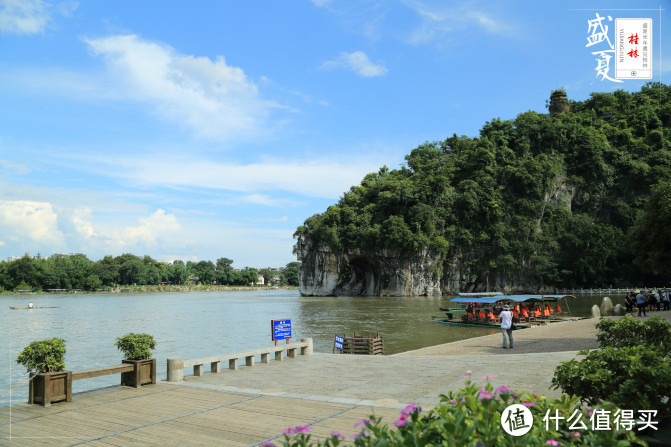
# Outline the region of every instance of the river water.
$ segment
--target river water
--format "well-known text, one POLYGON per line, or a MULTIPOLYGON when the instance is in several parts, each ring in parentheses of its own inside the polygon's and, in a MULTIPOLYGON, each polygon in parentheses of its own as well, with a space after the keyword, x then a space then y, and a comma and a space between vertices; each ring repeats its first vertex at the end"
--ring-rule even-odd
MULTIPOLYGON (((313 337, 316 352, 332 352, 334 335, 369 335, 379 333, 383 336, 385 355, 499 332, 496 328, 445 326, 432 321, 432 316, 443 315, 437 308, 449 306, 450 297, 300 297, 297 290, 270 290, 265 291, 113 294, 11 295, 0 298, 0 406, 27 401, 28 376, 24 368, 16 362, 17 355, 32 341, 58 337, 66 340, 66 369, 74 370, 119 364, 123 357, 114 345, 116 338, 131 332, 152 334, 158 343, 155 352, 159 380, 166 378, 166 358, 177 356, 187 359, 237 352, 271 346, 271 319, 292 319, 292 341, 313 337), (28 310, 10 310, 10 306, 25 307, 31 299, 38 307, 55 306, 59 307, 28 310)), ((73 393, 118 384, 120 379, 119 374, 73 382, 73 393)), ((600 303, 601 296, 588 295, 569 302, 573 315, 588 315, 592 305, 600 303)), ((623 302, 622 296, 613 302, 623 302)))

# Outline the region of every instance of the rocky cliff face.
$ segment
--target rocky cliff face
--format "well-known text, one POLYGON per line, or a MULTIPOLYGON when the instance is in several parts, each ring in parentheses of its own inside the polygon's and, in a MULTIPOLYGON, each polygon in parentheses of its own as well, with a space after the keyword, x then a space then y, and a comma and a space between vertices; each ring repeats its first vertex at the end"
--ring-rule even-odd
POLYGON ((302 263, 299 275, 299 290, 302 296, 416 296, 441 294, 441 271, 442 259, 425 251, 409 258, 403 258, 387 250, 371 253, 364 253, 356 249, 341 253, 336 253, 322 246, 313 246, 312 241, 306 235, 300 235, 294 249, 298 258, 302 263))
POLYGON ((479 291, 498 291, 506 293, 521 292, 540 292, 551 293, 555 291, 530 276, 519 273, 481 271, 462 260, 447 262, 440 256, 424 251, 410 257, 400 257, 395 253, 385 250, 373 253, 364 253, 359 250, 350 250, 344 253, 336 253, 320 245, 315 247, 306 235, 300 235, 294 251, 302 263, 299 275, 299 290, 302 296, 428 296, 479 291))
MULTIPOLYGON (((352 248, 342 253, 336 253, 321 244, 314 245, 308 235, 300 234, 293 250, 302 264, 299 276, 299 290, 302 296, 418 296, 450 294, 465 292, 499 291, 505 293, 539 292, 552 294, 555 290, 531 275, 528 263, 525 259, 518 260, 518 268, 514 271, 503 269, 492 270, 471 261, 481 258, 489 248, 485 246, 467 253, 462 252, 458 249, 448 259, 429 250, 410 255, 389 250, 381 250, 371 253, 352 248)), ((543 213, 546 207, 571 209, 571 205, 576 195, 576 188, 568 184, 564 175, 558 174, 544 198, 543 213)), ((542 232, 542 212, 535 231, 542 232)))

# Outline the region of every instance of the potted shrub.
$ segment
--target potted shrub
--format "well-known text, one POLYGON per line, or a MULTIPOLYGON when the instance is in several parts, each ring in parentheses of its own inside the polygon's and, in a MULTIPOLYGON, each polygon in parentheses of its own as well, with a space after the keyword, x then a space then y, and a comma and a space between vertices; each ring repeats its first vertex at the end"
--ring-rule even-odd
POLYGON ((156 358, 151 358, 152 350, 156 348, 156 343, 153 337, 148 334, 140 334, 130 333, 116 339, 116 346, 124 355, 122 362, 134 365, 134 371, 126 372, 121 374, 121 385, 132 386, 137 388, 143 385, 156 383, 156 358))
POLYGON ((65 340, 58 338, 52 338, 39 341, 34 341, 24 348, 17 358, 17 362, 25 367, 30 375, 29 386, 29 404, 40 404, 47 407, 56 402, 72 400, 72 371, 64 371, 65 365, 64 361, 65 351, 65 340))

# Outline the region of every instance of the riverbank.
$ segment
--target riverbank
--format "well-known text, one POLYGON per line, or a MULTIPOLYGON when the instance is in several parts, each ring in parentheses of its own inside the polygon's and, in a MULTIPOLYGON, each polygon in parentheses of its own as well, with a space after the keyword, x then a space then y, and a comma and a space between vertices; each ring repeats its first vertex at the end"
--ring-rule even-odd
MULTIPOLYGON (((502 333, 498 333, 419 349, 394 355, 398 356, 436 356, 445 355, 454 356, 527 354, 578 351, 585 349, 599 349, 599 344, 596 338, 597 331, 596 325, 600 320, 596 318, 587 318, 571 321, 556 322, 541 326, 535 326, 527 329, 517 330, 513 332, 514 349, 502 349, 502 333)), ((655 311, 647 313, 643 320, 656 316, 663 318, 671 322, 671 311, 655 311)), ((616 319, 623 317, 605 317, 616 319)))
POLYGON ((18 292, 8 291, 1 292, 0 295, 9 296, 51 295, 68 294, 95 294, 118 293, 155 293, 178 292, 231 292, 248 291, 271 290, 298 290, 298 286, 239 286, 217 285, 141 285, 139 286, 119 286, 112 288, 93 291, 72 290, 64 291, 22 291, 18 292))

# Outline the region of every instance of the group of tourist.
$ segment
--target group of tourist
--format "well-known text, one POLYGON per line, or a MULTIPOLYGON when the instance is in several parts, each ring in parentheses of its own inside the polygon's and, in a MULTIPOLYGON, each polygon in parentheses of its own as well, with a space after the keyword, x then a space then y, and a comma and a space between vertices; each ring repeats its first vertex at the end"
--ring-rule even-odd
POLYGON ((647 311, 661 311, 663 305, 663 310, 670 310, 670 294, 669 290, 658 291, 654 290, 649 291, 643 290, 636 290, 633 292, 628 292, 625 298, 625 303, 627 311, 633 313, 634 306, 638 307, 638 312, 637 316, 647 316, 647 311))

